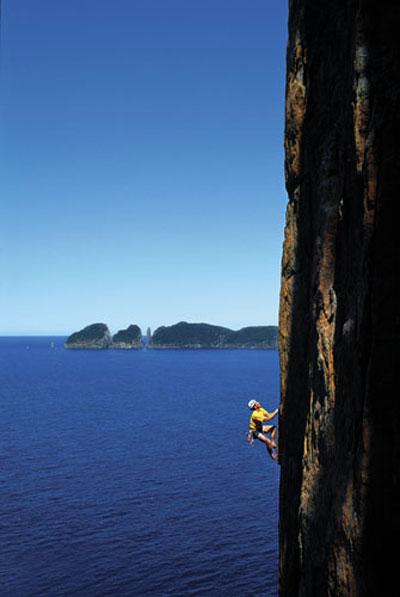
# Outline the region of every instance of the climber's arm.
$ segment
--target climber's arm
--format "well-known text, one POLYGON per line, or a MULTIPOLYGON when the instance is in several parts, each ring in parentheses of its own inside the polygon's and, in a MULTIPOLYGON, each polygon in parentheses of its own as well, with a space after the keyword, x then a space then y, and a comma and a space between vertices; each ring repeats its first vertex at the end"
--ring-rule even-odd
POLYGON ((268 421, 275 417, 278 414, 279 410, 280 409, 275 409, 272 413, 268 413, 267 411, 267 415, 264 415, 264 421, 268 421))

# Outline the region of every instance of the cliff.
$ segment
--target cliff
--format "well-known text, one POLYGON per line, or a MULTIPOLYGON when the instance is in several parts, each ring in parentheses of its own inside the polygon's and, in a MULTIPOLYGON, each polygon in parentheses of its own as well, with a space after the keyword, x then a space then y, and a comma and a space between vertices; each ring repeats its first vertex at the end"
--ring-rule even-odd
POLYGON ((85 327, 81 330, 70 335, 64 345, 68 349, 105 349, 109 347, 111 343, 111 336, 107 325, 103 323, 96 323, 85 327))
POLYGON ((400 164, 399 83, 400 55, 400 9, 396 2, 349 1, 320 3, 309 0, 291 0, 287 62, 285 153, 288 200, 282 268, 279 342, 281 365, 280 455, 281 463, 280 510, 280 595, 392 595, 394 572, 392 553, 400 537, 400 404, 394 378, 395 357, 399 343, 399 237, 394 207, 399 195, 400 164))
POLYGON ((109 348, 120 349, 139 349, 143 347, 141 330, 139 326, 132 324, 127 328, 119 331, 113 335, 112 339, 112 343, 109 348))
POLYGON ((171 326, 162 326, 155 330, 149 345, 150 348, 164 348, 195 349, 214 348, 218 349, 229 348, 249 348, 253 349, 276 348, 277 344, 277 326, 256 326, 243 328, 237 332, 228 328, 204 323, 194 323, 180 322, 171 326))

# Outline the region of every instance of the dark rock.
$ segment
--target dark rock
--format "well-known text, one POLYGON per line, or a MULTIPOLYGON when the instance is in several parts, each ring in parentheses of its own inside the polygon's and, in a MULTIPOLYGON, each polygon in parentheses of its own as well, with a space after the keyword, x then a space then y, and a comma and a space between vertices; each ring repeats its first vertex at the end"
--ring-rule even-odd
POLYGON ((399 238, 395 208, 399 196, 400 168, 400 76, 400 8, 396 2, 316 2, 297 0, 290 2, 285 141, 287 190, 289 195, 282 266, 280 310, 281 407, 280 432, 281 487, 280 492, 280 595, 390 595, 395 585, 392 551, 400 540, 400 402, 394 387, 395 357, 399 343, 399 238))

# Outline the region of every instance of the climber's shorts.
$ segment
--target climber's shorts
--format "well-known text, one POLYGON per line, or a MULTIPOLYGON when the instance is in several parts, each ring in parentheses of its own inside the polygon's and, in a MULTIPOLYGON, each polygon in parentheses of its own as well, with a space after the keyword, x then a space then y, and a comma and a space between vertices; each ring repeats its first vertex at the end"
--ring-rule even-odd
POLYGON ((277 426, 273 425, 268 426, 271 428, 266 432, 257 430, 253 430, 252 432, 253 436, 254 439, 258 439, 259 434, 268 433, 272 432, 275 428, 277 426))

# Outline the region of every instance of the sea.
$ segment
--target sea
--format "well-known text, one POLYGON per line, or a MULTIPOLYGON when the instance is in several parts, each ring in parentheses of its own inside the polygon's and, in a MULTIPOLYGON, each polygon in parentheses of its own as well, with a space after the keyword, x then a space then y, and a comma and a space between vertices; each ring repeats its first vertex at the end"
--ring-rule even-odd
POLYGON ((47 596, 248 596, 259 595, 275 597, 278 593, 278 512, 279 466, 271 460, 261 442, 246 443, 249 414, 246 402, 255 398, 270 411, 277 407, 279 398, 279 376, 278 355, 275 350, 64 350, 62 337, 0 338, 0 534, 0 593, 2 597, 47 596))

